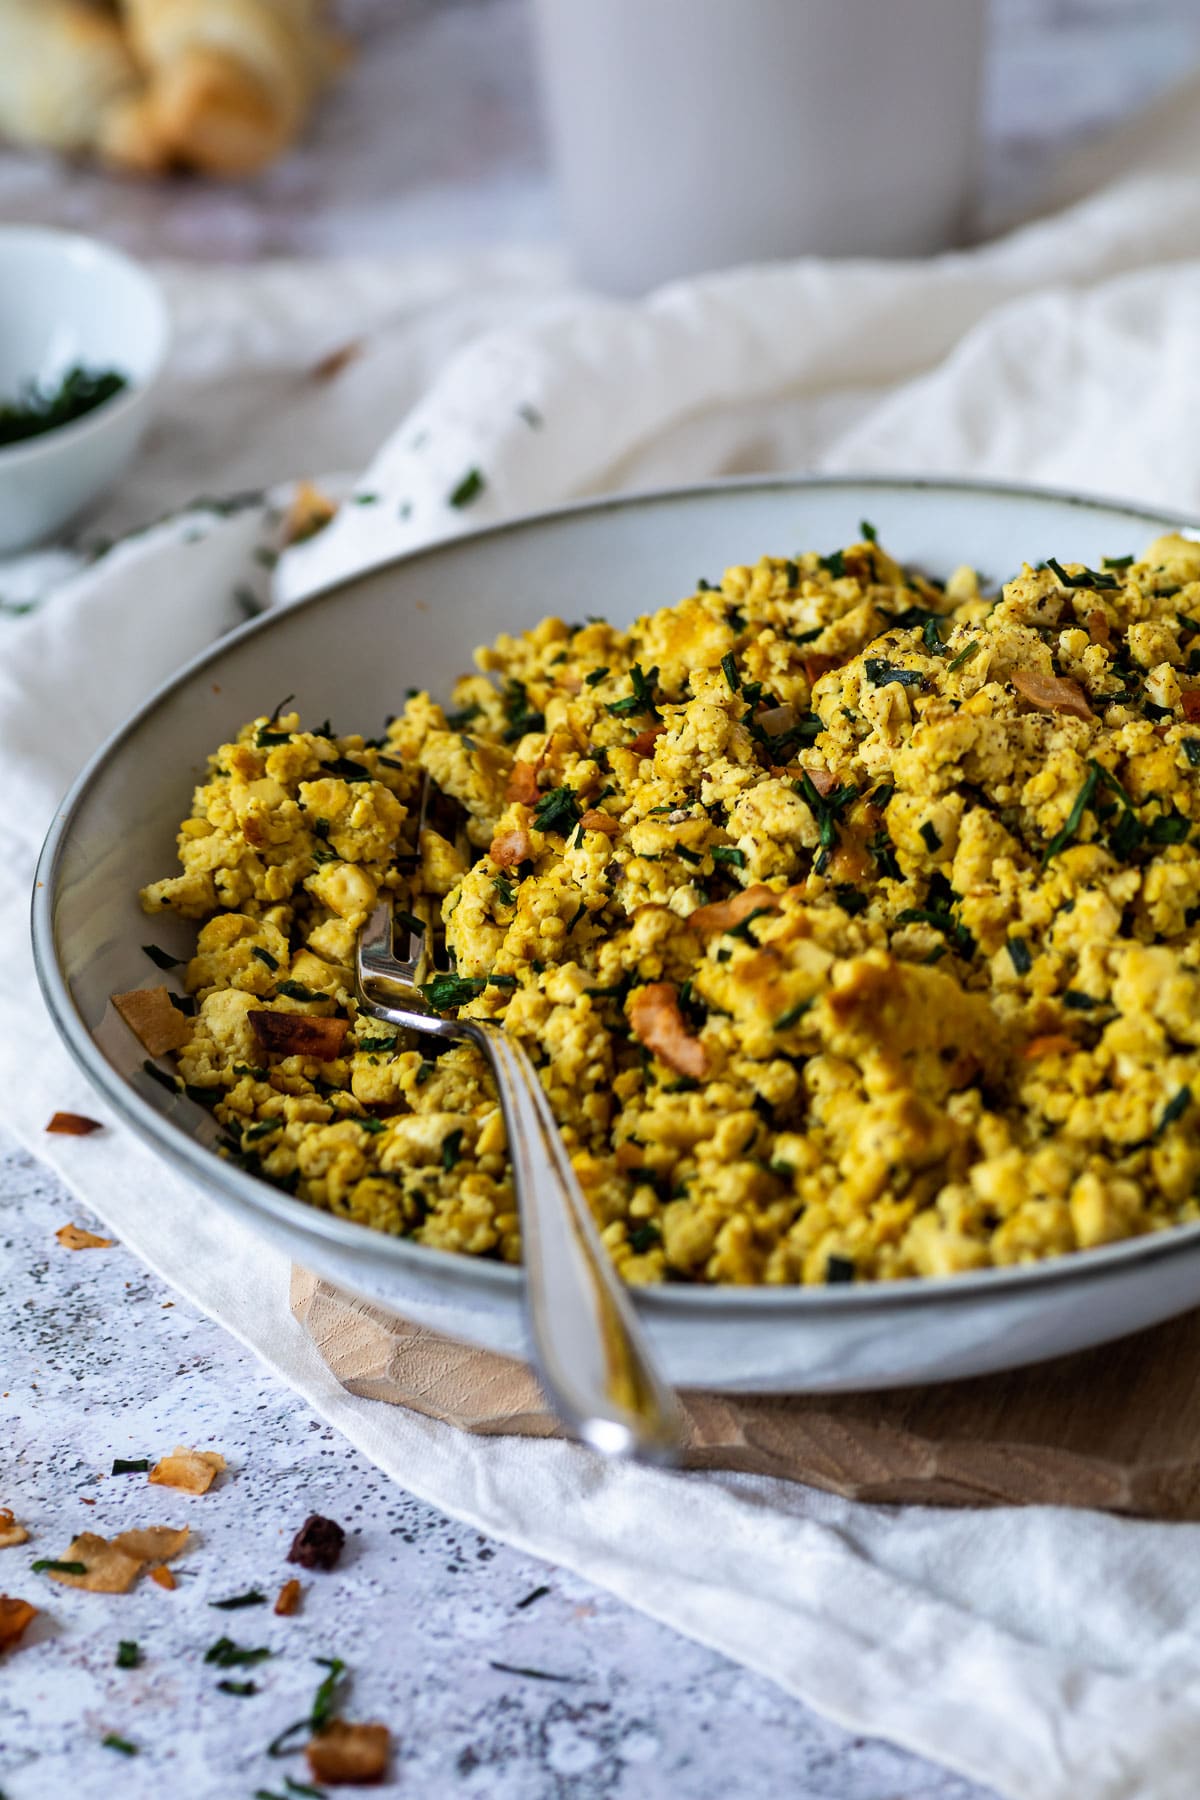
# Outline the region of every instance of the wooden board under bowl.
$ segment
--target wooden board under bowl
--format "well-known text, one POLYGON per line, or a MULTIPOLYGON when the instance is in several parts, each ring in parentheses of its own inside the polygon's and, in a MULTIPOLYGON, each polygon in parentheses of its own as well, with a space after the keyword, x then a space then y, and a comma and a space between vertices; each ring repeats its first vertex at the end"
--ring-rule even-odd
MULTIPOLYGON (((778 1396, 686 1392, 682 1397, 688 1424, 685 1467, 736 1470, 792 1479, 868 1502, 958 1505, 1059 1504, 1169 1520, 1200 1520, 1200 1310, 1114 1343, 1025 1369, 937 1386, 848 1395, 778 1396)), ((294 1267, 290 1305, 343 1387, 358 1395, 422 1412, 477 1434, 562 1435, 532 1372, 520 1362, 459 1343, 411 1325, 294 1267)))

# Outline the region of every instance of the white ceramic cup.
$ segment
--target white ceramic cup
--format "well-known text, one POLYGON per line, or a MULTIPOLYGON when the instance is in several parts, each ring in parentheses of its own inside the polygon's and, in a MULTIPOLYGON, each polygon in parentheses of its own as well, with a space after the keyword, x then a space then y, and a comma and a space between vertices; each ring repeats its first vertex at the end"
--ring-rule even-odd
POLYGON ((972 195, 987 0, 538 0, 539 37, 549 126, 556 157, 564 221, 579 277, 604 291, 635 294, 673 278, 728 265, 807 254, 897 256, 926 254, 956 241, 972 195))

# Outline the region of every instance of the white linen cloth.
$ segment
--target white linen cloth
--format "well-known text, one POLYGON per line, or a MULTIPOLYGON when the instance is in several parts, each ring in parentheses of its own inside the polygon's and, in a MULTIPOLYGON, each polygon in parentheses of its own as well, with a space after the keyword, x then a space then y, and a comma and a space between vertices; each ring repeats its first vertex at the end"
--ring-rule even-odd
MULTIPOLYGON (((715 276, 627 306, 570 296, 550 263, 520 257, 167 276, 179 334, 160 427, 109 517, 117 522, 251 481, 366 464, 355 491, 372 495, 280 566, 276 600, 430 537, 589 492, 776 466, 979 473, 1063 484, 1200 511, 1200 118, 1193 94, 1107 159, 1105 188, 1087 195, 1088 169, 1073 177, 1080 200, 996 244, 922 264, 799 264, 715 276), (364 354, 326 385, 305 375, 316 358, 359 336, 364 354), (448 495, 473 467, 487 484, 469 509, 450 507, 448 495)), ((35 855, 56 800, 85 756, 150 688, 236 616, 233 590, 267 581, 256 551, 273 529, 262 506, 229 516, 199 513, 133 538, 63 582, 35 613, 0 619, 0 1091, 7 1119, 131 1248, 242 1340, 403 1486, 473 1525, 591 1578, 657 1617, 761 1671, 853 1729, 887 1736, 1022 1800, 1192 1800, 1200 1742, 1200 1531, 1045 1509, 958 1512, 857 1506, 786 1483, 718 1475, 678 1475, 605 1463, 570 1444, 472 1438, 340 1390, 287 1310, 287 1260, 226 1219, 117 1127, 84 1141, 42 1135, 56 1107, 105 1114, 56 1041, 35 991, 25 921, 35 855)), ((71 566, 59 556, 0 573, 0 594, 25 594, 71 566)))

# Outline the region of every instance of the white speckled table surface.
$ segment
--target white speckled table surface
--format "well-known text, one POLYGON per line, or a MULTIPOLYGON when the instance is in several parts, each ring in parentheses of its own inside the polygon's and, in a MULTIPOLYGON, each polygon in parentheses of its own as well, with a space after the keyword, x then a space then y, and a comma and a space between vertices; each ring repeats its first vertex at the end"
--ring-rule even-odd
MULTIPOLYGON (((271 1760, 264 1747, 309 1705, 323 1656, 342 1656, 353 1669, 352 1714, 387 1721, 398 1743, 386 1792, 524 1800, 785 1795, 798 1800, 987 1800, 984 1791, 881 1742, 850 1737, 774 1687, 579 1581, 463 1530, 391 1485, 217 1327, 173 1296, 120 1247, 70 1254, 53 1237, 66 1220, 90 1223, 52 1175, 0 1137, 0 1505, 12 1505, 34 1534, 29 1546, 0 1551, 0 1584, 45 1606, 0 1677, 0 1800, 175 1793, 185 1800, 286 1793, 285 1776, 304 1781, 303 1759, 271 1760), (31 1557, 59 1555, 77 1530, 187 1521, 195 1537, 174 1593, 144 1582, 122 1599, 68 1591, 28 1572, 31 1557), (336 1572, 307 1574, 301 1613, 281 1620, 267 1607, 215 1613, 210 1602, 257 1585, 271 1595, 289 1572, 283 1559, 294 1530, 315 1510, 342 1522, 349 1542, 336 1572), (221 1450, 231 1467, 209 1495, 196 1499, 108 1473, 114 1456, 155 1456, 178 1442, 221 1450), (227 1695, 202 1653, 221 1634, 276 1653, 253 1669, 254 1695, 227 1695), (114 1666, 119 1638, 138 1639, 145 1662, 132 1672, 114 1666), (102 1746, 109 1732, 138 1746, 135 1758, 102 1746)), ((524 0, 358 0, 346 8, 370 46, 303 150, 249 191, 142 187, 0 154, 0 215, 103 230, 143 254, 235 259, 554 238, 554 206, 535 117, 524 0)), ((1200 15, 1193 0, 997 0, 988 101, 987 209, 998 213, 1032 191, 1048 155, 1148 99, 1200 55, 1200 15)))

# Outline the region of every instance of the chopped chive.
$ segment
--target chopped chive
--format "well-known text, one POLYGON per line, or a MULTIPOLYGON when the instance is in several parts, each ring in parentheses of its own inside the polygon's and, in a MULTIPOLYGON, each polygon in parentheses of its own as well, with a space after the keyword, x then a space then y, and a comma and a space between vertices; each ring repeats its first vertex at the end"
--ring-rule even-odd
POLYGON ((533 1679, 558 1683, 573 1684, 581 1678, 552 1673, 527 1666, 514 1665, 494 1660, 489 1662, 489 1667, 497 1671, 533 1679))
POLYGON ((1067 989, 1061 996, 1063 1005, 1074 1010, 1087 1011, 1092 1011, 1102 1007, 1107 1003, 1080 990, 1067 989))
POLYGON ((452 972, 436 975, 429 983, 421 984, 420 990, 434 1011, 440 1012, 452 1007, 461 1007, 477 996, 486 984, 485 978, 464 977, 452 972))
POLYGON ((236 1681, 229 1678, 221 1679, 216 1685, 218 1690, 228 1694, 240 1697, 247 1697, 255 1695, 260 1691, 257 1684, 252 1680, 236 1681))
POLYGON ((482 472, 476 467, 472 467, 462 478, 448 497, 448 504, 455 509, 461 509, 470 505, 484 490, 486 482, 482 472))
POLYGON ((130 1669, 138 1667, 143 1659, 139 1644, 132 1640, 120 1640, 114 1666, 124 1669, 130 1669))
POLYGON ((932 822, 926 821, 919 828, 919 833, 929 851, 933 854, 942 847, 942 840, 932 822))
POLYGON ((1188 738, 1182 741, 1182 746, 1185 757, 1189 764, 1194 767, 1200 767, 1200 738, 1188 738))
POLYGON ((924 685, 925 677, 921 671, 892 664, 881 658, 865 658, 864 667, 868 679, 872 685, 881 686, 896 683, 906 687, 919 688, 924 685))
POLYGON ((1167 1128, 1181 1118, 1192 1103, 1192 1094, 1190 1086, 1185 1085, 1175 1095, 1165 1108, 1154 1133, 1155 1137, 1160 1137, 1167 1128))
MULTIPOLYGON (((506 876, 498 874, 492 878, 492 885, 502 905, 513 905, 515 901, 515 895, 511 882, 506 876)), ((1196 744, 1200 749, 1200 739, 1196 744)))
POLYGON ((101 1740, 102 1746, 113 1750, 130 1757, 139 1754, 139 1750, 136 1745, 114 1733, 109 1733, 101 1740))
POLYGON ((514 989, 517 985, 517 976, 510 974, 490 974, 486 979, 489 986, 506 989, 514 989))
MULTIPOLYGON (((710 846, 710 853, 715 863, 723 863, 738 867, 744 867, 746 862, 746 855, 739 847, 727 845, 710 846)), ((1200 748, 1200 740, 1197 740, 1198 748, 1200 748)))
POLYGON ((251 949, 251 955, 260 961, 272 972, 277 971, 279 967, 279 962, 277 958, 263 947, 255 945, 251 949))
POLYGON ((534 808, 534 821, 540 831, 547 832, 553 831, 565 836, 579 823, 582 816, 575 791, 566 786, 561 786, 545 793, 534 808))
POLYGON ((424 922, 411 912, 401 908, 395 908, 393 914, 394 921, 398 923, 414 935, 423 936, 426 928, 424 922))
POLYGON ((256 1665, 272 1656, 274 1651, 266 1647, 251 1649, 242 1648, 229 1638, 222 1636, 206 1652, 203 1659, 206 1664, 224 1668, 256 1665))
POLYGON ((329 997, 316 992, 299 982, 288 979, 276 984, 276 994, 290 997, 301 1002, 311 1002, 325 999, 329 997))
POLYGON ((956 671, 974 657, 982 647, 981 640, 977 639, 967 645, 946 664, 948 673, 956 671))
POLYGON ((873 523, 866 519, 860 521, 860 532, 863 539, 872 544, 877 544, 878 540, 877 530, 873 523))
POLYGON ((87 1565, 79 1561, 67 1561, 51 1559, 37 1559, 31 1563, 31 1568, 34 1573, 50 1572, 79 1576, 87 1573, 87 1565))
POLYGON ((256 747, 265 748, 274 747, 290 743, 293 735, 289 732, 273 732, 265 728, 260 728, 256 735, 255 743, 256 747))
POLYGON ((445 1172, 451 1172, 460 1160, 463 1135, 462 1128, 450 1132, 442 1142, 441 1151, 442 1167, 445 1172))
POLYGON ((1117 557, 1110 557, 1106 556, 1102 558, 1102 564, 1105 569, 1120 571, 1129 568, 1136 560, 1133 554, 1117 557))
POLYGON ((112 1475, 147 1472, 151 1466, 149 1458, 125 1459, 118 1458, 113 1461, 111 1471, 112 1475))
POLYGON ((810 1009, 814 1003, 812 997, 800 1001, 795 1004, 774 1021, 773 1030, 778 1031, 784 1031, 795 1025, 810 1009))
POLYGON ((593 670, 585 677, 585 683, 590 687, 594 687, 600 684, 606 677, 609 673, 608 667, 601 667, 593 670))
POLYGON ((542 1584, 535 1588, 516 1604, 515 1610, 525 1610, 536 1602, 550 1593, 551 1589, 548 1585, 542 1584))
POLYGON ((267 1596, 259 1590, 253 1589, 242 1594, 216 1602, 209 1602, 210 1607, 219 1610, 234 1610, 266 1603, 267 1596))
POLYGON ((143 951, 160 969, 167 970, 182 966, 185 959, 175 957, 157 946, 151 944, 142 946, 143 951))
POLYGON ((1088 771, 1063 826, 1047 844, 1042 861, 1043 868, 1071 842, 1079 828, 1085 812, 1092 802, 1100 776, 1100 765, 1093 760, 1089 762, 1088 771))
POLYGON ((835 1253, 827 1255, 825 1279, 826 1283, 832 1285, 853 1283, 856 1275, 856 1266, 853 1260, 835 1253))
POLYGON ((1010 937, 1006 945, 1013 968, 1019 976, 1023 976, 1029 972, 1032 966, 1032 955, 1025 940, 1019 937, 1010 937))
POLYGON ((800 569, 798 563, 792 559, 785 562, 785 579, 789 588, 797 586, 800 580, 800 569))
POLYGON ((826 556, 818 556, 818 565, 826 571, 835 579, 843 578, 846 573, 844 552, 839 549, 826 556))
POLYGON ((730 690, 735 693, 739 692, 740 683, 737 671, 735 653, 731 651, 722 656, 720 665, 730 690))
POLYGON ((724 935, 741 939, 751 944, 757 944, 757 940, 750 934, 749 926, 761 916, 766 916, 775 909, 763 906, 754 909, 742 920, 734 926, 727 929, 724 935))

